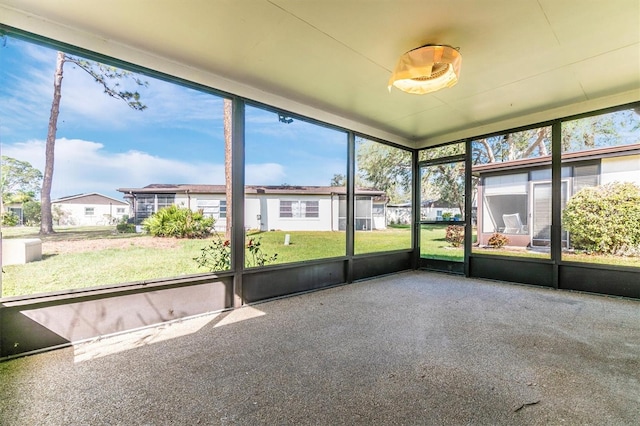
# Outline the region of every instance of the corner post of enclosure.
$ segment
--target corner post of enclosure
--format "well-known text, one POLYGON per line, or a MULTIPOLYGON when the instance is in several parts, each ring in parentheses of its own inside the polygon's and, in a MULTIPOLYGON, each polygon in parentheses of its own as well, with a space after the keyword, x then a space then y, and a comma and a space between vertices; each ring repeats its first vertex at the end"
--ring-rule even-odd
POLYGON ((552 127, 552 205, 551 232, 551 259, 553 263, 553 288, 559 288, 559 264, 562 254, 562 163, 561 159, 562 153, 562 135, 561 122, 558 120, 553 122, 552 127))
POLYGON ((464 275, 469 278, 470 274, 470 254, 472 249, 473 237, 473 219, 472 215, 473 209, 473 193, 474 189, 472 185, 473 181, 472 176, 472 142, 470 138, 465 141, 465 197, 465 210, 464 214, 465 222, 464 247, 464 275))
POLYGON ((346 238, 346 249, 347 261, 346 282, 350 284, 353 280, 353 263, 354 249, 355 227, 355 140, 355 133, 349 130, 348 135, 347 168, 347 179, 346 198, 347 203, 346 238))
POLYGON ((232 245, 232 261, 231 268, 234 273, 233 286, 233 307, 239 307, 243 305, 244 301, 242 283, 242 277, 244 269, 244 257, 245 253, 244 248, 245 243, 244 216, 244 198, 245 172, 244 168, 245 154, 245 122, 244 118, 245 112, 245 104, 243 100, 237 97, 232 100, 232 211, 232 229, 231 233, 232 245))

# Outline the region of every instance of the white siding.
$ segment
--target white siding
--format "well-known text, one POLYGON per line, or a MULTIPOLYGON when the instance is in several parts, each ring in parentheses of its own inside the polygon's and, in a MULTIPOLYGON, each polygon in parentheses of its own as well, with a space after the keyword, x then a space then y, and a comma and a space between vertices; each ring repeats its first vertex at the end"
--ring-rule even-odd
POLYGON ((245 200, 245 227, 253 229, 293 231, 330 231, 338 228, 337 208, 338 200, 336 196, 332 207, 331 195, 282 195, 278 194, 266 195, 252 195, 247 196, 245 200), (318 217, 280 217, 280 200, 287 201, 318 201, 318 217))
POLYGON ((632 156, 605 158, 603 158, 601 162, 601 184, 605 184, 617 181, 620 182, 632 182, 640 185, 640 155, 633 155, 632 156))
POLYGON ((60 226, 101 226, 110 224, 109 218, 113 217, 115 221, 118 221, 124 216, 128 214, 128 206, 117 204, 113 205, 95 204, 79 204, 53 203, 52 208, 57 205, 66 213, 60 222, 60 226), (88 209, 93 209, 93 214, 86 214, 88 209), (118 208, 124 208, 124 212, 118 213, 118 208))
POLYGON ((485 195, 510 194, 527 194, 528 177, 528 173, 520 173, 518 174, 512 174, 496 176, 486 177, 484 181, 484 191, 485 195))

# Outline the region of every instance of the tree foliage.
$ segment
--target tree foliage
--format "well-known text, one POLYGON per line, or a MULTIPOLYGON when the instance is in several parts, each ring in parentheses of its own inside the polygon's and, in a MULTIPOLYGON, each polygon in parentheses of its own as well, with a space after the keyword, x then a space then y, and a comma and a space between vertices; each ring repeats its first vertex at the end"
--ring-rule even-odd
POLYGON ((335 187, 345 187, 346 185, 346 176, 342 174, 334 174, 334 175, 331 180, 330 185, 330 186, 335 187))
POLYGON ((543 127, 512 133, 508 133, 501 135, 481 138, 474 141, 473 146, 474 147, 472 160, 473 164, 481 164, 510 161, 527 158, 531 158, 550 155, 551 153, 551 127, 543 127))
POLYGON ((41 172, 32 166, 29 162, 19 160, 4 155, 0 158, 2 162, 0 176, 0 182, 3 203, 20 202, 24 202, 34 198, 39 192, 43 176, 41 172))
POLYGON ((357 181, 360 186, 368 186, 385 192, 392 202, 398 202, 405 201, 411 198, 411 152, 405 150, 369 140, 360 139, 357 144, 356 157, 358 172, 357 181))
POLYGON ((615 182, 600 186, 584 188, 573 196, 568 202, 563 213, 563 225, 569 233, 572 245, 576 249, 595 253, 614 254, 622 254, 627 253, 640 254, 640 186, 629 182, 615 182))
POLYGON ((38 226, 41 221, 41 203, 37 201, 33 200, 29 200, 23 204, 23 220, 25 225, 30 226, 38 226))
POLYGON ((565 122, 562 123, 562 135, 561 140, 563 152, 575 152, 587 149, 591 149, 610 146, 617 146, 637 142, 637 136, 635 140, 627 140, 640 129, 640 119, 638 111, 634 110, 623 110, 612 113, 592 116, 565 122))

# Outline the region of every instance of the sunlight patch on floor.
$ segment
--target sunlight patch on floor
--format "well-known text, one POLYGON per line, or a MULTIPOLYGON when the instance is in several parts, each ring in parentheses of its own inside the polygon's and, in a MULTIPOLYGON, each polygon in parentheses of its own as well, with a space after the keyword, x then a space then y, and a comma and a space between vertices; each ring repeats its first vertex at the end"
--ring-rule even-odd
POLYGON ((115 354, 140 347, 196 333, 208 324, 215 323, 214 327, 227 325, 265 315, 263 311, 250 307, 244 307, 233 311, 206 315, 173 322, 129 332, 78 343, 74 345, 74 362, 77 363, 115 354))

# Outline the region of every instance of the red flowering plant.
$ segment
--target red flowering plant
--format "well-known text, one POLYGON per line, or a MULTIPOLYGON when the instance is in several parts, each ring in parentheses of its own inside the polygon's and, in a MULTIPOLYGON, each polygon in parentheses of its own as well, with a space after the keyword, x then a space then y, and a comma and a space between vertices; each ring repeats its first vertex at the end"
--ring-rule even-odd
POLYGON ((261 248, 261 237, 256 238, 250 238, 248 242, 247 247, 248 254, 246 257, 246 267, 253 267, 264 266, 268 263, 276 262, 277 257, 277 253, 272 255, 268 255, 263 252, 261 248))
MULTIPOLYGON (((213 236, 211 243, 201 249, 200 255, 194 259, 197 263, 199 267, 205 268, 211 272, 223 271, 231 269, 231 244, 229 240, 223 239, 221 235, 216 232, 213 236)), ((246 246, 246 267, 253 267, 264 266, 269 263, 275 262, 278 254, 268 255, 262 251, 261 244, 261 237, 250 237, 246 246)))

